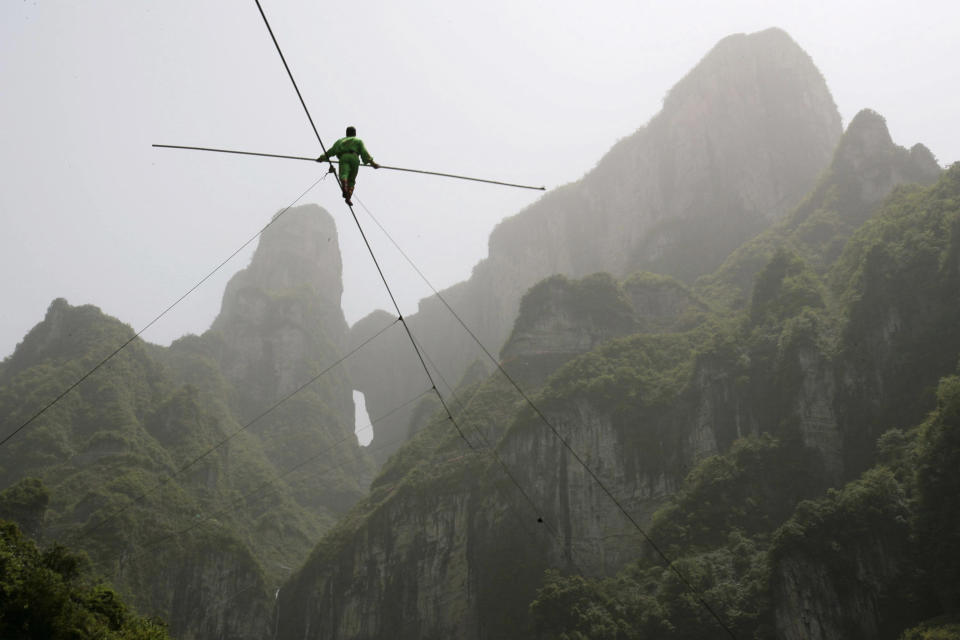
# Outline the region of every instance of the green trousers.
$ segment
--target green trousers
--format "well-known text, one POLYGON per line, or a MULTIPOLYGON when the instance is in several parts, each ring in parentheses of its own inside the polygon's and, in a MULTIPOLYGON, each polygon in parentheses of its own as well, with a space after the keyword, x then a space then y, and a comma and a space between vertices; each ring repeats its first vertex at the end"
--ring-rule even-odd
POLYGON ((346 183, 351 190, 354 187, 360 164, 360 158, 358 154, 352 153, 344 153, 338 156, 339 162, 339 177, 342 183, 346 183))

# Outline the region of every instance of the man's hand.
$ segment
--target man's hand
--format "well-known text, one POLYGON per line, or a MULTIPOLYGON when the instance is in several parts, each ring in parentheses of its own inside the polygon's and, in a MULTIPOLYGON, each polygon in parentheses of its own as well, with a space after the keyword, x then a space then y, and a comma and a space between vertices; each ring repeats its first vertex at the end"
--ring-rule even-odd
POLYGON ((322 155, 315 160, 317 162, 323 162, 326 160, 325 156, 322 155))
POLYGON ((371 162, 371 166, 375 169, 379 169, 380 167, 380 165, 375 162, 371 162))

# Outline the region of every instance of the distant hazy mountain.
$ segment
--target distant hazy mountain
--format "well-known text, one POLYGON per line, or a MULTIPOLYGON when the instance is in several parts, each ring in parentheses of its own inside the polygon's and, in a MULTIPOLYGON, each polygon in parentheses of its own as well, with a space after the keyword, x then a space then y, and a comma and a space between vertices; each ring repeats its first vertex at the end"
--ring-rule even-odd
MULTIPOLYGON (((757 33, 731 36, 718 43, 667 95, 662 111, 636 132, 617 143, 583 179, 552 191, 523 211, 497 225, 489 240, 489 256, 475 267, 469 280, 441 292, 490 351, 497 353, 510 333, 522 295, 539 280, 557 273, 578 278, 601 270, 622 278, 641 268, 689 281, 716 268, 734 249, 794 208, 829 162, 841 134, 840 117, 825 82, 807 54, 784 31, 772 29, 757 33)), ((405 337, 399 335, 351 364, 351 375, 373 414, 382 414, 417 392, 421 378, 405 337), (382 361, 407 367, 397 380, 383 380, 382 361)), ((434 296, 423 300, 418 313, 407 319, 442 372, 455 385, 468 365, 483 354, 434 296)), ((409 411, 377 425, 375 440, 394 441, 405 436, 409 411)), ((380 312, 352 327, 353 342, 360 341, 382 322, 380 312)))

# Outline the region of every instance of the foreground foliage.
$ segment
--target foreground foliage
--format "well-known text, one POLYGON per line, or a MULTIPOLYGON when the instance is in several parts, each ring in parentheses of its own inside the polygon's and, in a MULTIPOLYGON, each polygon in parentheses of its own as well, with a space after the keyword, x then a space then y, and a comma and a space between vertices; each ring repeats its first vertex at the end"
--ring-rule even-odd
POLYGON ((9 640, 43 639, 48 640, 165 640, 169 638, 163 623, 138 616, 127 607, 110 587, 90 580, 85 573, 86 558, 58 545, 42 551, 12 523, 0 521, 0 637, 9 640))

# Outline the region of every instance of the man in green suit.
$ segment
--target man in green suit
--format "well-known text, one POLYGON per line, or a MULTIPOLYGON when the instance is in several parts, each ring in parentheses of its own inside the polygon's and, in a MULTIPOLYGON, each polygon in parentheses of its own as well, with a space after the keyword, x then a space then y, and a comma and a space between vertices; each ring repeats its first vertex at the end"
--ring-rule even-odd
POLYGON ((334 156, 338 158, 340 164, 339 177, 344 198, 348 205, 352 206, 351 199, 361 159, 365 165, 369 165, 376 169, 380 168, 366 149, 362 140, 356 137, 356 128, 350 125, 346 129, 346 136, 337 140, 326 153, 317 158, 316 162, 323 162, 334 156))

